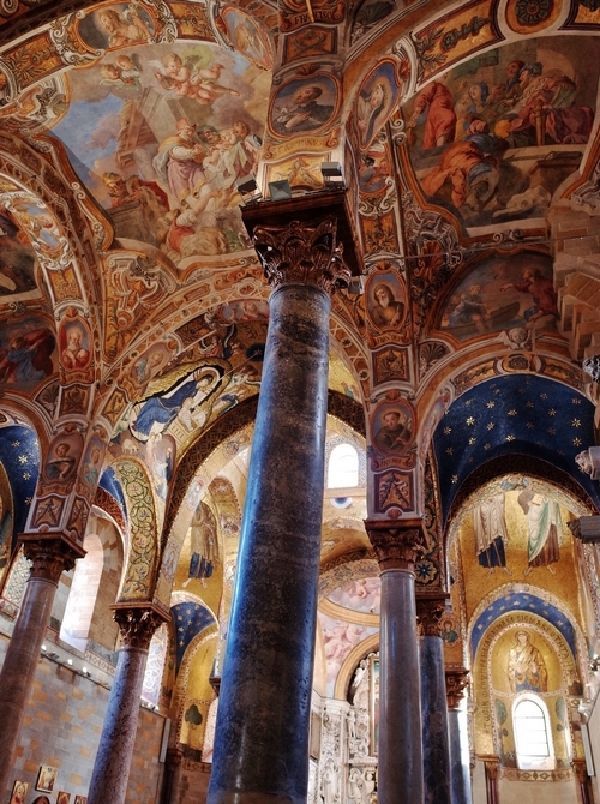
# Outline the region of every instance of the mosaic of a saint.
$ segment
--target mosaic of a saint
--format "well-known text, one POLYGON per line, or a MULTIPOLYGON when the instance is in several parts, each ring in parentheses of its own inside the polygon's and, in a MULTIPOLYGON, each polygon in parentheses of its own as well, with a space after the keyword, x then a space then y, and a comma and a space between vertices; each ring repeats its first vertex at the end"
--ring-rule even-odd
POLYGON ((518 631, 516 635, 516 646, 510 649, 508 665, 508 676, 510 687, 513 693, 529 690, 540 692, 547 692, 547 669, 541 652, 530 641, 526 631, 518 631))

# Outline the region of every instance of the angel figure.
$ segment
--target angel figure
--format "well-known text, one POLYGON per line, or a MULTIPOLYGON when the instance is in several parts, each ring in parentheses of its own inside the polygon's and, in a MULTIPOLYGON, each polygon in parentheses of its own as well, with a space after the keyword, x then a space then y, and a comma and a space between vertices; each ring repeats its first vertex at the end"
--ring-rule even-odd
POLYGON ((118 56, 114 63, 104 64, 101 68, 102 84, 112 84, 127 87, 139 88, 140 84, 140 67, 137 55, 130 56, 122 54, 118 56))
POLYGON ((175 53, 170 53, 163 60, 155 74, 156 79, 163 89, 174 91, 177 95, 193 98, 202 102, 212 102, 224 94, 239 95, 238 91, 217 83, 223 69, 223 65, 215 64, 209 67, 195 64, 189 60, 184 64, 180 56, 175 53))

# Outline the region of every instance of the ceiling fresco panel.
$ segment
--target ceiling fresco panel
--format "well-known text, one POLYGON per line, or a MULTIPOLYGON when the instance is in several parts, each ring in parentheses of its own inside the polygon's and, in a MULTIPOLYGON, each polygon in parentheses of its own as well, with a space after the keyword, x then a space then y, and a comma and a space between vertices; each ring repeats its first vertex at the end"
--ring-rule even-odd
MULTIPOLYGON (((255 176, 262 140, 269 75, 240 55, 210 43, 181 44, 149 44, 107 53, 94 65, 67 74, 66 102, 61 106, 61 116, 49 121, 53 134, 61 139, 77 175, 98 203, 110 213, 117 237, 149 242, 179 266, 194 257, 212 257, 247 250, 250 244, 240 222, 238 185, 255 176)), ((106 47, 95 22, 87 36, 98 47, 106 47)), ((136 44, 133 29, 128 44, 136 44)))
POLYGON ((597 58, 597 41, 590 37, 573 38, 553 36, 517 42, 479 54, 426 85, 408 105, 406 118, 410 156, 423 197, 451 211, 469 230, 527 219, 529 225, 544 215, 555 191, 578 167, 592 131, 600 64, 597 58))

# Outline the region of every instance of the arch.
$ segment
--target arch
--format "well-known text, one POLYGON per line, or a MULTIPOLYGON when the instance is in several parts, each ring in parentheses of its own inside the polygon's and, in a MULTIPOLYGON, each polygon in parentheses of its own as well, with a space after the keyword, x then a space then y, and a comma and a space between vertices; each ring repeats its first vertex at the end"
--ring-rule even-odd
POLYGON ((134 600, 151 600, 156 580, 155 576, 158 548, 155 500, 152 483, 146 468, 139 460, 131 458, 117 460, 115 470, 125 494, 127 510, 129 541, 123 579, 119 593, 119 601, 134 600))
POLYGON ((502 456, 489 461, 467 476, 455 498, 446 519, 446 534, 448 540, 452 531, 452 523, 458 521, 463 510, 468 507, 474 494, 485 485, 507 475, 530 477, 538 481, 547 483, 554 487, 556 493, 562 496, 579 516, 600 510, 598 505, 572 476, 548 461, 526 454, 516 453, 510 456, 502 456))
POLYGON ((69 594, 60 628, 60 639, 84 653, 87 645, 104 563, 104 548, 101 540, 95 532, 87 532, 84 538, 83 547, 86 552, 84 557, 77 561, 73 575, 69 594))
MULTIPOLYGON (((255 420, 258 401, 258 396, 253 396, 242 401, 217 419, 198 436, 179 461, 165 516, 162 537, 162 550, 158 589, 159 595, 168 598, 180 550, 199 496, 191 487, 199 468, 225 439, 241 431, 255 420)), ((363 407, 358 402, 338 392, 328 391, 328 414, 338 418, 364 437, 365 433, 365 416, 363 407)))
POLYGON ((582 681, 587 681, 588 668, 586 659, 587 653, 583 633, 573 613, 565 609, 563 600, 552 593, 525 583, 507 583, 495 589, 483 598, 472 613, 467 629, 466 641, 469 648, 469 656, 474 663, 483 638, 501 615, 500 608, 506 598, 511 600, 513 612, 518 613, 528 612, 546 622, 560 634, 574 663, 583 676, 582 681))
POLYGON ((518 629, 537 634, 538 638, 545 640, 553 650, 555 674, 559 673, 559 680, 552 692, 554 696, 563 697, 569 694, 569 687, 578 676, 575 658, 563 636, 557 628, 539 615, 524 611, 516 611, 503 614, 492 622, 485 631, 480 642, 473 662, 474 718, 475 752, 480 755, 490 754, 503 755, 503 723, 507 715, 506 706, 501 699, 512 700, 514 693, 498 693, 501 702, 499 707, 496 703, 496 692, 492 684, 492 659, 496 646, 501 638, 518 629))
POLYGON ((354 672, 360 660, 365 657, 370 653, 377 651, 379 647, 379 634, 373 634, 357 645, 352 649, 344 660, 341 666, 336 679, 335 685, 334 698, 341 700, 346 700, 350 683, 351 683, 354 672))
POLYGON ((478 477, 480 468, 495 458, 503 458, 509 461, 513 455, 525 455, 555 465, 575 483, 584 489, 591 500, 600 506, 600 495, 592 479, 578 471, 575 458, 584 443, 594 443, 594 407, 588 400, 565 384, 543 377, 519 374, 514 374, 486 380, 480 383, 455 400, 438 424, 433 435, 433 447, 437 462, 440 489, 445 520, 463 483, 468 476, 478 477), (571 433, 574 427, 577 431, 576 437, 571 433))

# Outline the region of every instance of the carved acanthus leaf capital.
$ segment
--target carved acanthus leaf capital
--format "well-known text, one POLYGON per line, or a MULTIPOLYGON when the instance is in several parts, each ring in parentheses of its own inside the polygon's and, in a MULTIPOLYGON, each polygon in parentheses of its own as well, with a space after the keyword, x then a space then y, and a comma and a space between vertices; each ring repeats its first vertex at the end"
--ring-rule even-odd
POLYGON ((445 670, 446 693, 448 707, 451 711, 458 709, 466 688, 468 686, 469 674, 467 670, 463 668, 445 670))
POLYGON ((427 551, 427 545, 422 520, 418 518, 396 520, 366 520, 365 526, 379 564, 380 571, 395 569, 413 570, 416 556, 427 551))
POLYGON ((254 245, 263 267, 265 276, 274 289, 286 284, 297 283, 315 286, 331 294, 337 289, 348 285, 351 273, 342 256, 342 244, 337 242, 336 234, 337 223, 335 218, 327 218, 314 225, 293 221, 284 227, 256 226, 253 232, 254 245))
POLYGON ((424 636, 433 636, 442 637, 442 632, 441 622, 446 610, 446 602, 450 596, 446 593, 437 593, 434 595, 421 593, 416 595, 416 607, 419 629, 420 634, 424 636))
POLYGON ((153 635, 158 627, 169 619, 168 613, 150 603, 141 603, 139 604, 117 604, 113 607, 114 619, 119 627, 121 644, 121 648, 134 648, 140 650, 148 650, 153 635))
POLYGON ((70 571, 75 565, 76 559, 84 556, 84 551, 69 540, 53 533, 51 537, 35 533, 22 534, 20 540, 22 544, 25 557, 31 561, 30 578, 44 579, 57 585, 63 571, 70 571))

